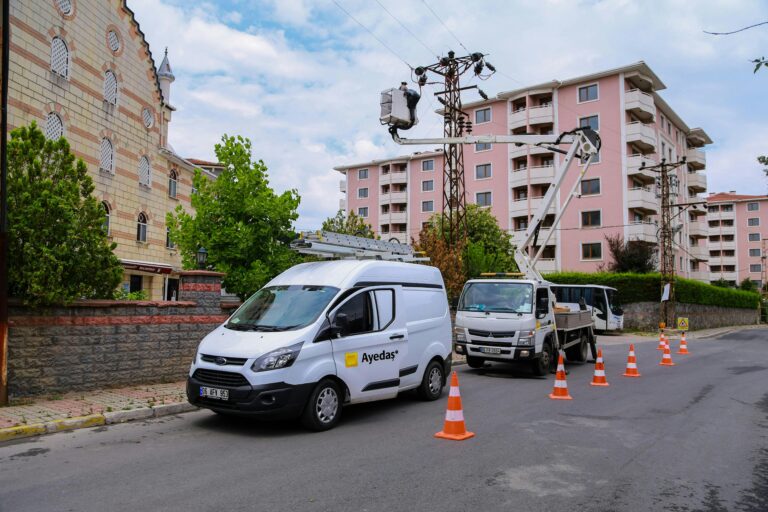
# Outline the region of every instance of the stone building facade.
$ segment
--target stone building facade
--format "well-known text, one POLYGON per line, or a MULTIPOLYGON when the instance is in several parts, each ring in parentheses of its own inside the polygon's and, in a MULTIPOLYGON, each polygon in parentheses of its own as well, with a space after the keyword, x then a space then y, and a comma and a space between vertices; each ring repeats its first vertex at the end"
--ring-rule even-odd
POLYGON ((49 138, 65 137, 70 143, 73 153, 85 162, 95 185, 95 193, 105 208, 105 226, 117 247, 115 252, 125 267, 123 288, 130 291, 145 290, 150 300, 173 299, 177 296, 181 258, 168 237, 165 216, 180 204, 189 210, 194 165, 177 155, 168 142, 168 132, 174 108, 170 103, 170 88, 174 77, 166 54, 159 68, 136 19, 124 0, 10 0, 9 130, 35 121, 49 138))

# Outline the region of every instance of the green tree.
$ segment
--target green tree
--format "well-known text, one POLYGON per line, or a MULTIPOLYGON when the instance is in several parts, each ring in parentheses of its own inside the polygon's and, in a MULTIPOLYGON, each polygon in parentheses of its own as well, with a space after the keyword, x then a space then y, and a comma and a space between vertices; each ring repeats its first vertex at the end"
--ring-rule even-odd
POLYGON ((371 226, 361 217, 352 212, 346 215, 344 210, 340 209, 334 217, 327 218, 322 224, 322 230, 338 233, 369 238, 376 238, 371 226))
POLYGON ((768 176, 768 156, 761 156, 757 157, 757 159, 760 164, 764 166, 763 172, 768 176))
POLYGON ((756 284, 749 278, 746 278, 741 281, 739 285, 739 289, 746 291, 754 292, 758 292, 758 288, 756 284))
POLYGON ((724 288, 731 288, 732 286, 728 281, 722 278, 718 279, 718 280, 711 282, 712 285, 717 287, 724 288))
POLYGON ((297 209, 301 198, 295 189, 277 195, 269 185, 266 167, 262 160, 253 161, 250 139, 224 135, 221 143, 215 146, 216 160, 224 165, 224 170, 216 180, 208 180, 198 169, 193 179, 196 191, 191 198, 191 204, 195 211, 194 215, 187 212, 180 206, 167 215, 167 223, 170 228, 171 238, 178 244, 185 268, 195 268, 197 250, 203 246, 208 252, 208 267, 224 273, 223 286, 243 299, 255 292, 274 276, 300 260, 297 254, 291 251, 288 244, 296 236, 291 225, 298 218, 297 209))
POLYGON ((656 258, 653 245, 648 243, 636 241, 625 242, 622 235, 605 235, 612 260, 607 267, 609 271, 620 273, 639 273, 643 274, 655 271, 656 258))
POLYGON ((76 161, 65 138, 55 141, 47 140, 34 121, 31 126, 13 130, 8 146, 9 278, 9 295, 21 298, 25 303, 38 306, 64 304, 80 298, 111 298, 122 277, 122 267, 113 252, 115 245, 109 241, 104 230, 105 212, 99 201, 91 195, 95 187, 82 160, 76 161))

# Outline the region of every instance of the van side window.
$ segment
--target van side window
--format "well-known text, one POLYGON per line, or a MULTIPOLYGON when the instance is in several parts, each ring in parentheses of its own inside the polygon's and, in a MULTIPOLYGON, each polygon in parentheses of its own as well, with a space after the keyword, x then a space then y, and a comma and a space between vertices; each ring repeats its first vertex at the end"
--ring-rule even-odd
POLYGON ((381 289, 383 290, 375 290, 373 293, 375 298, 377 314, 378 314, 378 330, 384 329, 393 321, 395 313, 394 294, 394 290, 381 289))
POLYGON ((352 298, 337 310, 337 315, 346 314, 348 323, 348 329, 345 333, 346 336, 369 332, 373 331, 373 314, 370 293, 360 293, 352 298))

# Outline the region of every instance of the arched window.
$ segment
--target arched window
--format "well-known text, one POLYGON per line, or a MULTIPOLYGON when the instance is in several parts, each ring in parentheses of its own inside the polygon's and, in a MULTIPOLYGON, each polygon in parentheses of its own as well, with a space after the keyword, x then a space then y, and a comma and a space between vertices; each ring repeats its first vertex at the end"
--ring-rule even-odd
POLYGON ((177 194, 177 174, 175 170, 171 170, 169 175, 168 186, 168 195, 172 198, 176 198, 177 194))
POLYGON ((149 129, 153 126, 154 122, 154 116, 152 112, 149 108, 146 107, 142 109, 142 117, 145 127, 149 129))
POLYGON ((111 142, 107 137, 101 139, 100 154, 100 170, 111 173, 114 173, 114 164, 113 147, 111 142))
POLYGON ((112 105, 116 105, 117 101, 118 89, 117 79, 115 74, 110 70, 105 71, 104 86, 104 100, 108 103, 112 105))
POLYGON ((138 217, 137 228, 137 241, 142 242, 147 242, 147 224, 148 222, 146 214, 144 212, 140 212, 138 217))
POLYGON ((109 47, 113 53, 117 53, 120 49, 121 45, 120 39, 118 35, 115 30, 109 30, 107 36, 109 47))
POLYGON ((63 136, 63 123, 59 115, 53 112, 51 112, 46 116, 46 120, 44 132, 46 138, 50 140, 57 140, 63 136))
POLYGON ((103 225, 103 230, 109 237, 110 233, 110 208, 108 203, 105 201, 101 203, 104 210, 104 216, 105 214, 103 225))
POLYGON ((64 40, 58 37, 53 37, 51 44, 51 71, 65 78, 68 78, 69 68, 69 50, 64 40))
POLYGON ((145 156, 141 156, 139 164, 139 183, 147 187, 151 187, 151 169, 149 159, 145 156))
POLYGON ((57 5, 61 13, 62 14, 66 16, 71 14, 73 9, 71 0, 57 0, 57 5))

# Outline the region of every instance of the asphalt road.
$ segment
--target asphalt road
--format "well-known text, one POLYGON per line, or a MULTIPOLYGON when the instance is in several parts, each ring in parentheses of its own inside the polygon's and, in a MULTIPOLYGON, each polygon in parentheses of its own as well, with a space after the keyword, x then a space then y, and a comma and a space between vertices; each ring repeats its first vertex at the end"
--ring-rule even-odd
POLYGON ((743 331, 714 340, 691 341, 689 357, 673 355, 677 367, 659 367, 660 354, 652 341, 636 345, 641 379, 622 378, 628 346, 608 343, 604 349, 609 388, 590 387, 592 364, 569 366, 568 384, 574 400, 569 402, 548 400, 553 381, 532 378, 525 372, 497 366, 481 371, 458 366, 465 417, 476 437, 460 443, 436 439, 432 435, 441 429, 447 398, 428 404, 409 396, 346 408, 340 427, 325 433, 309 434, 293 423, 260 424, 250 421, 221 419, 207 410, 150 421, 62 433, 0 446, 0 511, 133 511, 137 510, 232 511, 393 511, 526 510, 764 512, 768 509, 768 329, 743 331))

